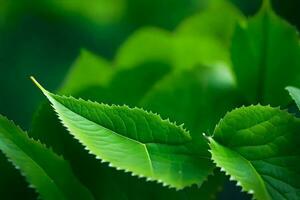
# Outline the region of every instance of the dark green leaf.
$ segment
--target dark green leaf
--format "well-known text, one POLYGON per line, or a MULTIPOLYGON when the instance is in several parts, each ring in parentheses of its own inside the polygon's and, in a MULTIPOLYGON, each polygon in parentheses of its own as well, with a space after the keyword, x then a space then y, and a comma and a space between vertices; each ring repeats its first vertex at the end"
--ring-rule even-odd
POLYGON ((249 19, 248 23, 244 23, 237 26, 233 39, 232 46, 232 59, 234 70, 240 90, 244 93, 250 103, 254 103, 258 102, 263 103, 269 103, 273 105, 284 105, 288 103, 288 98, 283 89, 288 85, 300 86, 300 55, 299 40, 297 30, 279 17, 273 12, 269 6, 265 5, 255 17, 249 19))

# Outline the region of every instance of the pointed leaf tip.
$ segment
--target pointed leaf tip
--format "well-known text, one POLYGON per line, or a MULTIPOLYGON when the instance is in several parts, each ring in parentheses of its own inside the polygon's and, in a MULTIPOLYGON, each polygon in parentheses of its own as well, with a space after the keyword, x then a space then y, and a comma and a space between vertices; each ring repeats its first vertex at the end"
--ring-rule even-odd
POLYGON ((36 79, 32 76, 30 76, 30 78, 37 87, 45 94, 49 93, 48 92, 36 79))

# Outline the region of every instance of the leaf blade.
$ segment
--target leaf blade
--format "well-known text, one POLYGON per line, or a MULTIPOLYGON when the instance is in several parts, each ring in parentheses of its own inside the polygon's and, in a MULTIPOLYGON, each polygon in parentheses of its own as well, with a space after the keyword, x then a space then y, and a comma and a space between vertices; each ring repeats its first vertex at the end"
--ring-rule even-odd
POLYGON ((104 160, 107 159, 112 165, 131 172, 140 176, 145 176, 149 180, 155 180, 169 186, 181 189, 187 186, 198 183, 202 183, 211 172, 213 168, 210 159, 193 152, 187 147, 191 139, 188 132, 181 127, 175 125, 166 120, 162 120, 158 115, 135 108, 131 109, 125 106, 110 106, 76 99, 69 97, 63 97, 49 93, 37 83, 41 87, 43 92, 48 98, 59 115, 64 124, 70 131, 78 139, 95 155, 104 160), (107 138, 102 145, 98 137, 102 134, 107 138), (111 150, 107 150, 108 144, 115 145, 111 150), (82 128, 80 123, 85 124, 88 128, 82 128), (149 161, 149 156, 151 156, 151 164, 149 161), (134 122, 127 120, 130 118, 134 122), (132 145, 135 149, 130 149, 132 145), (134 127, 136 131, 132 131, 134 127))
POLYGON ((220 122, 216 128, 213 138, 211 139, 212 157, 219 167, 226 172, 235 180, 247 191, 254 194, 254 198, 261 199, 295 199, 299 198, 300 193, 298 180, 300 176, 299 166, 300 156, 300 151, 296 148, 299 144, 299 134, 296 134, 300 127, 300 121, 296 118, 288 113, 277 108, 257 105, 255 106, 244 107, 234 110, 226 115, 220 122))
POLYGON ((77 179, 73 175, 69 165, 60 157, 55 154, 40 143, 31 139, 18 127, 12 122, 8 120, 4 117, 0 115, 0 148, 1 150, 23 174, 27 179, 36 189, 43 199, 93 199, 91 195, 85 187, 81 185, 77 179), (72 191, 73 188, 76 191, 72 191))

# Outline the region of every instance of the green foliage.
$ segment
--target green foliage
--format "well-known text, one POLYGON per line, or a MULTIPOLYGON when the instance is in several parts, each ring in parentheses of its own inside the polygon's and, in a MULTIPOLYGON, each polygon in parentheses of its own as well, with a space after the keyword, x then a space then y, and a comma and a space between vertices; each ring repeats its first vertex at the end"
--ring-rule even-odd
POLYGON ((58 156, 37 141, 31 139, 18 127, 12 122, 8 120, 4 117, 0 115, 0 149, 14 165, 24 175, 31 186, 35 188, 43 199, 93 199, 91 195, 84 186, 82 186, 74 175, 73 175, 69 165, 63 158, 58 156))
POLYGON ((144 28, 136 32, 122 45, 117 53, 115 60, 117 66, 126 68, 135 66, 139 64, 152 61, 153 62, 159 62, 168 64, 176 68, 190 68, 200 64, 219 64, 230 65, 228 50, 224 46, 216 37, 204 35, 200 37, 182 33, 182 34, 173 33, 155 28, 144 28), (143 45, 141 49, 141 44, 143 45))
POLYGON ((262 7, 258 14, 248 20, 248 22, 240 24, 236 29, 232 41, 232 49, 231 47, 233 65, 239 87, 250 103, 255 103, 259 102, 264 103, 268 103, 276 106, 281 105, 286 105, 288 102, 288 98, 283 89, 288 85, 299 86, 300 82, 300 52, 298 34, 296 29, 280 18, 271 10, 270 5, 267 4, 262 7), (284 66, 289 66, 285 68, 284 66))
MULTIPOLYGON (((132 200, 149 199, 217 199, 226 179, 225 174, 253 198, 261 200, 282 199, 295 200, 300 198, 300 158, 299 143, 300 119, 285 110, 269 106, 296 107, 283 89, 288 85, 296 86, 286 88, 295 102, 300 107, 300 72, 300 51, 297 31, 273 12, 270 3, 266 0, 257 14, 247 19, 232 5, 221 0, 210 1, 205 10, 184 20, 175 28, 172 21, 172 31, 150 26, 137 30, 120 46, 113 59, 106 59, 83 49, 56 93, 60 95, 49 92, 33 79, 33 80, 50 102, 42 104, 34 115, 32 125, 28 135, 6 118, 0 116, 0 149, 6 157, 1 160, 0 170, 8 176, 0 178, 0 186, 4 186, 11 177, 16 180, 16 191, 22 191, 18 178, 5 158, 10 161, 25 177, 28 183, 35 188, 41 199, 128 199, 132 200)), ((122 0, 122 6, 127 5, 126 9, 108 3, 107 18, 89 11, 97 11, 100 7, 89 8, 86 3, 70 5, 64 2, 57 12, 66 12, 84 16, 90 20, 101 17, 102 23, 125 16, 126 20, 133 20, 136 4, 147 8, 148 0, 142 5, 131 0, 122 0), (129 15, 125 14, 125 9, 134 11, 129 15)), ((160 23, 145 15, 139 19, 135 19, 138 25, 140 20, 149 20, 149 25, 160 23)), ((192 2, 184 3, 178 0, 178 4, 171 5, 177 9, 192 2)), ((2 197, 6 199, 21 197, 4 193, 2 197)), ((55 9, 58 4, 45 1, 55 9)), ((29 192, 23 199, 30 199, 33 195, 29 192)), ((161 4, 152 1, 153 8, 161 4)), ((163 16, 170 13, 162 13, 152 18, 163 16)))
POLYGON ((205 132, 212 132, 215 125, 221 117, 225 114, 227 110, 232 109, 239 104, 239 96, 236 90, 236 86, 231 73, 226 66, 220 66, 210 67, 198 66, 191 69, 180 71, 176 71, 170 74, 156 84, 151 91, 148 92, 141 101, 140 106, 144 108, 161 114, 164 118, 168 118, 179 123, 184 123, 191 132, 192 135, 200 135, 205 132))
POLYGON ((125 106, 111 106, 55 95, 50 93, 44 89, 36 82, 36 83, 47 97, 59 115, 62 122, 74 136, 77 139, 93 154, 97 156, 104 161, 109 162, 111 166, 128 171, 132 172, 142 177, 146 177, 150 180, 154 180, 178 189, 197 183, 201 184, 212 171, 212 166, 209 159, 207 150, 204 145, 195 146, 188 132, 181 127, 161 118, 157 115, 137 108, 131 109, 125 106), (109 148, 110 144, 115 144, 114 146, 109 148), (197 149, 196 153, 193 149, 197 149))
POLYGON ((285 111, 267 106, 259 106, 242 107, 227 114, 216 127, 213 138, 210 138, 210 143, 212 158, 217 165, 223 170, 230 175, 231 179, 238 181, 238 185, 242 186, 243 189, 253 195, 255 199, 300 199, 300 184, 299 180, 300 176, 299 166, 300 162, 300 150, 299 152, 300 138, 299 132, 300 126, 300 120, 285 111))
POLYGON ((226 1, 213 0, 208 9, 206 9, 202 12, 198 13, 193 16, 188 18, 179 24, 176 30, 176 33, 182 35, 187 35, 197 37, 212 37, 216 38, 219 42, 225 46, 229 46, 231 43, 231 39, 233 32, 235 26, 238 21, 243 20, 243 15, 231 4, 226 1), (222 10, 222 12, 219 11, 222 10))

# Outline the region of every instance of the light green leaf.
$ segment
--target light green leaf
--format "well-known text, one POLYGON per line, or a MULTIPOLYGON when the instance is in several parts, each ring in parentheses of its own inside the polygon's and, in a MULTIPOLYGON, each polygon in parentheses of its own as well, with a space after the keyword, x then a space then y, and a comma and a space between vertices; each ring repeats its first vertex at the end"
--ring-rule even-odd
POLYGON ((201 184, 214 169, 207 154, 207 149, 203 149, 196 152, 191 147, 192 140, 188 132, 181 127, 173 124, 167 120, 162 120, 158 115, 136 108, 131 109, 125 106, 110 106, 82 100, 77 100, 71 97, 65 97, 52 94, 45 90, 37 82, 36 83, 51 102, 63 123, 69 130, 72 135, 77 139, 93 154, 105 161, 109 162, 111 166, 131 172, 139 176, 145 177, 149 180, 155 180, 169 186, 179 189, 195 184, 201 184))
POLYGON ((284 92, 284 88, 288 85, 300 86, 300 58, 299 37, 296 29, 280 18, 275 14, 267 4, 265 4, 257 15, 249 19, 248 23, 241 24, 236 28, 232 43, 232 48, 231 50, 233 66, 240 89, 248 99, 249 103, 269 103, 276 106, 280 105, 287 104, 289 100, 287 96, 284 92))
POLYGON ((180 69, 188 68, 192 68, 198 65, 224 65, 229 66, 231 65, 229 52, 227 47, 225 47, 213 37, 198 37, 186 35, 174 35, 172 40, 173 44, 172 65, 176 68, 182 68, 180 69))
POLYGON ((135 177, 130 176, 130 174, 115 170, 114 168, 108 167, 106 163, 101 163, 91 155, 84 151, 81 145, 77 144, 77 141, 72 140, 71 136, 59 122, 54 112, 50 110, 50 105, 42 108, 37 116, 40 121, 35 121, 39 124, 34 124, 34 132, 35 136, 50 145, 55 150, 62 153, 75 169, 74 173, 80 178, 81 182, 85 184, 94 195, 95 199, 120 200, 137 200, 142 199, 146 200, 159 199, 163 200, 167 198, 177 200, 187 199, 196 200, 200 198, 205 200, 216 199, 216 195, 220 192, 224 183, 224 178, 221 174, 217 172, 213 176, 209 176, 207 181, 202 184, 200 188, 196 186, 186 188, 180 191, 176 191, 162 186, 153 182, 147 182, 143 179, 139 179, 135 177), (45 134, 36 135, 36 132, 41 132, 45 134), (47 128, 51 126, 51 130, 47 128))
POLYGON ((102 86, 107 84, 113 74, 114 70, 109 62, 100 57, 93 54, 86 50, 82 50, 79 57, 77 58, 75 62, 72 66, 63 83, 58 92, 67 94, 76 93, 88 87, 102 86))
POLYGON ((190 68, 200 64, 219 64, 221 63, 229 66, 230 62, 228 49, 224 47, 221 43, 214 38, 209 36, 197 37, 190 35, 178 35, 156 28, 144 28, 135 33, 122 45, 115 59, 116 66, 120 68, 129 68, 141 64, 149 62, 158 62, 170 65, 175 68, 190 68))
POLYGON ((57 199, 93 199, 93 198, 87 189, 83 186, 80 183, 74 176, 68 163, 60 157, 55 154, 40 143, 31 139, 18 127, 12 122, 0 115, 0 149, 21 173, 25 176, 27 180, 38 192, 41 198, 50 200, 57 199))
POLYGON ((296 103, 299 109, 300 109, 300 89, 297 89, 299 88, 289 86, 289 87, 286 88, 288 91, 290 95, 296 103))
POLYGON ((228 47, 230 45, 233 32, 234 28, 238 21, 244 20, 243 16, 238 9, 233 6, 232 4, 227 1, 219 0, 221 1, 211 1, 207 8, 193 16, 190 17, 180 23, 175 32, 176 34, 181 35, 187 35, 197 37, 209 37, 214 39, 223 45, 228 47))
POLYGON ((210 144, 213 162, 230 176, 232 180, 236 180, 238 185, 242 186, 243 190, 253 194, 254 198, 260 200, 279 200, 284 199, 295 200, 300 198, 300 152, 299 148, 300 142, 300 120, 285 111, 267 106, 262 106, 259 105, 255 106, 243 107, 232 111, 225 116, 216 127, 213 138, 210 138, 210 144))
POLYGON ((142 64, 146 62, 156 62, 167 63, 167 64, 171 62, 172 48, 172 37, 170 32, 158 28, 150 27, 146 27, 148 28, 143 28, 133 33, 122 45, 119 49, 115 58, 115 65, 121 68, 130 68, 142 64))
MULTIPOLYGON (((134 195, 139 199, 144 198, 142 194, 153 191, 151 186, 144 184, 145 181, 135 177, 131 179, 129 174, 125 174, 112 169, 105 164, 101 164, 94 156, 87 153, 77 141, 68 132, 61 124, 51 106, 47 103, 41 107, 35 114, 29 135, 34 138, 39 140, 52 147, 54 151, 63 155, 69 161, 73 168, 75 174, 88 188, 93 194, 96 199, 121 199, 128 196, 132 200, 134 195), (142 192, 133 194, 132 188, 123 187, 128 184, 142 192), (149 187, 151 189, 144 189, 149 187), (116 190, 120 192, 113 192, 116 190)), ((115 104, 136 106, 141 97, 149 90, 155 82, 163 77, 170 70, 170 66, 158 63, 153 63, 149 62, 129 69, 121 69, 115 72, 112 77, 107 86, 102 86, 89 87, 78 92, 71 94, 78 97, 111 104, 115 104), (126 95, 123 94, 126 90, 126 95)))

